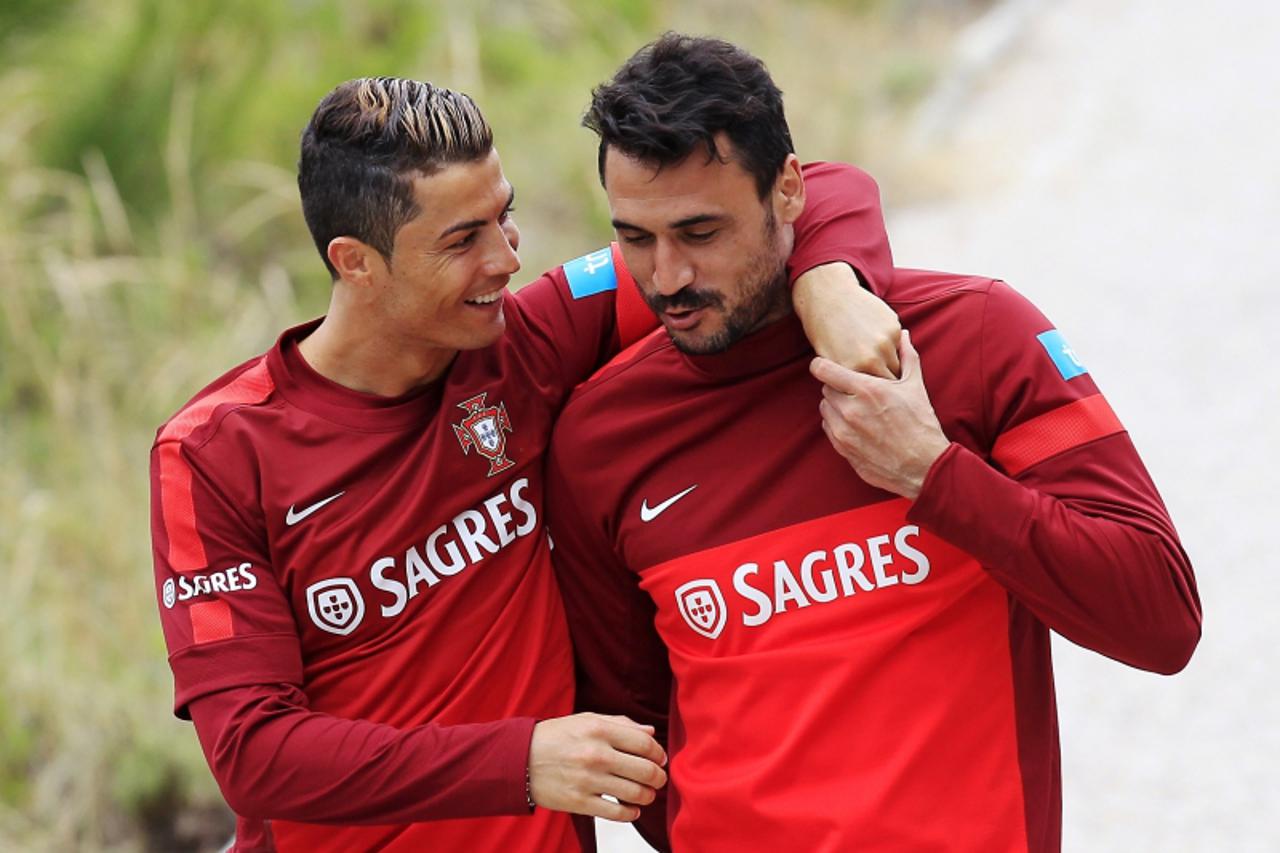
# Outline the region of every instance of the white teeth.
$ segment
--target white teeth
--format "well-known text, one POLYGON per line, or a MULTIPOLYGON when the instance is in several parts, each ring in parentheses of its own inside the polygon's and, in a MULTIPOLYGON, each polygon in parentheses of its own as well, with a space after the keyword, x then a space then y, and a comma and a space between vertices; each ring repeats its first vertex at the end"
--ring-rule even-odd
POLYGON ((471 304, 489 304, 494 302, 500 298, 503 292, 501 289, 488 294, 474 298, 465 301, 471 304))

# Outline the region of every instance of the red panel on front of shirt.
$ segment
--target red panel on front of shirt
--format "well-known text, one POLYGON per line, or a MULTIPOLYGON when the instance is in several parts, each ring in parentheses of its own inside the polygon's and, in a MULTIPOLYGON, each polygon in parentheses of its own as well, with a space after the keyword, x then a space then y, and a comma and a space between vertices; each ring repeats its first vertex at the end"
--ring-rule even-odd
POLYGON ((657 627, 668 647, 677 688, 675 705, 686 739, 671 761, 680 810, 670 818, 675 849, 847 849, 857 839, 869 849, 1025 849, 1026 838, 1007 632, 1007 595, 970 556, 906 521, 907 501, 898 499, 822 517, 669 561, 642 572, 641 584, 658 603, 657 627))

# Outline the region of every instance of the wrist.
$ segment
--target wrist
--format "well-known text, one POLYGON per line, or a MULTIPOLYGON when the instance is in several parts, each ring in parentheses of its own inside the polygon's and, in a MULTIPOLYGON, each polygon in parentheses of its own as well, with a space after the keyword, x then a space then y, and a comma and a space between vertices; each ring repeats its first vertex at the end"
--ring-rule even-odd
POLYGON ((918 476, 913 477, 908 489, 909 493, 904 493, 905 496, 914 502, 924 490, 938 462, 952 446, 951 442, 943 437, 941 443, 925 456, 918 476))

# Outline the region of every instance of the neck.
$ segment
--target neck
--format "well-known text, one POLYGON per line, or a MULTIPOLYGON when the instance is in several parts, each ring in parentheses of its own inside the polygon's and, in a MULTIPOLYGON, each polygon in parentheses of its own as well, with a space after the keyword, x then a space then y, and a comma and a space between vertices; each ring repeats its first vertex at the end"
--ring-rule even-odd
POLYGON ((357 312, 346 311, 336 297, 331 303, 329 312, 319 326, 298 345, 299 351, 309 366, 323 377, 352 390, 387 397, 397 397, 437 380, 446 372, 458 352, 434 347, 423 348, 420 342, 408 341, 387 334, 385 329, 374 328, 356 319, 357 312))

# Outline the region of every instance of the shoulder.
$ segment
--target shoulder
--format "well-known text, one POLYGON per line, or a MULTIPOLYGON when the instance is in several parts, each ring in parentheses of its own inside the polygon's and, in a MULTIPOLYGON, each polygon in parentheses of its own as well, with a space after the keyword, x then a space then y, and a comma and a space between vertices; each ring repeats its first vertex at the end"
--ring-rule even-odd
POLYGON ((938 329, 953 339, 994 339, 1016 340, 1053 329, 1052 325, 1033 303, 1006 282, 988 277, 912 269, 897 269, 885 300, 902 318, 904 325, 911 329, 916 324, 945 323, 938 329))
POLYGON ((874 178, 862 169, 847 163, 826 161, 814 161, 802 164, 801 170, 805 180, 816 179, 820 181, 839 180, 839 189, 865 192, 879 198, 879 188, 874 178))
POLYGON ((1014 313, 1039 313, 1034 304, 1004 280, 984 276, 915 269, 897 268, 894 272, 894 281, 887 295, 887 301, 891 304, 909 305, 952 300, 975 301, 986 309, 1014 313))
POLYGON ((275 383, 268 366, 267 355, 263 354, 247 361, 229 371, 201 390, 158 428, 155 443, 156 447, 176 443, 200 444, 213 434, 228 416, 245 408, 261 406, 271 401, 275 395, 275 383))
POLYGON ((663 328, 659 327, 620 352, 576 388, 570 400, 570 404, 577 404, 581 400, 588 400, 595 396, 609 396, 619 394, 625 389, 660 378, 674 367, 678 358, 673 344, 663 328))
POLYGON ((587 298, 616 290, 620 280, 629 276, 618 252, 611 246, 606 246, 565 262, 545 272, 518 291, 517 303, 527 303, 543 298, 553 298, 573 301, 587 298))
POLYGON ((603 438, 609 431, 609 425, 627 423, 635 409, 643 407, 652 396, 650 389, 656 390, 674 378, 673 369, 679 363, 676 351, 665 331, 659 327, 620 353, 575 388, 556 422, 556 435, 559 440, 579 443, 588 438, 603 438))
POLYGON ((886 294, 886 300, 889 304, 906 306, 952 300, 963 299, 982 301, 1002 282, 988 277, 919 269, 895 268, 893 282, 886 294))

